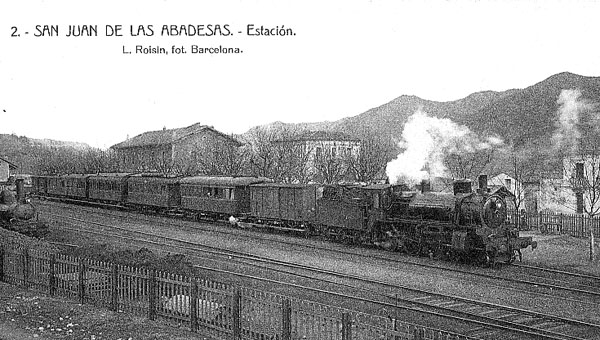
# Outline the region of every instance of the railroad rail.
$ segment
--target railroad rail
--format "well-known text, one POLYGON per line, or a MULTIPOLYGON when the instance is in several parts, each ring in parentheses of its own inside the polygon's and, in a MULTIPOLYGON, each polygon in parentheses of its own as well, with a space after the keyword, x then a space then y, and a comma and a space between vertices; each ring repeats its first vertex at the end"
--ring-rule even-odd
MULTIPOLYGON (((357 283, 395 289, 402 294, 392 296, 387 295, 386 299, 394 299, 396 307, 398 302, 411 306, 417 306, 411 310, 428 313, 433 313, 458 320, 472 322, 475 326, 461 334, 486 338, 497 338, 501 331, 506 337, 506 331, 518 335, 530 338, 571 339, 586 339, 589 335, 597 336, 600 331, 600 325, 509 307, 488 303, 397 285, 372 280, 337 272, 328 271, 318 268, 289 263, 282 261, 235 252, 230 250, 226 251, 212 247, 142 232, 79 219, 71 217, 66 218, 83 224, 90 223, 103 228, 114 229, 124 232, 137 234, 137 238, 128 237, 121 235, 112 235, 112 237, 126 238, 130 241, 139 241, 139 234, 148 237, 159 237, 162 242, 157 242, 157 246, 164 246, 164 241, 175 242, 179 248, 187 247, 197 251, 200 246, 204 252, 208 249, 214 252, 219 252, 228 257, 243 258, 283 266, 297 270, 301 269, 306 271, 313 278, 315 273, 324 274, 350 281, 343 285, 347 288, 355 287, 357 283)), ((106 231, 101 232, 89 230, 84 232, 107 236, 106 231)), ((339 281, 331 281, 334 283, 339 285, 339 281)), ((299 275, 297 272, 289 275, 299 275)), ((56 215, 64 219, 65 216, 56 215)), ((410 308, 405 305, 401 308, 410 308)))
MULTIPOLYGON (((329 247, 324 247, 310 244, 279 240, 268 239, 269 241, 294 246, 299 246, 315 250, 333 252, 345 255, 350 255, 379 260, 389 261, 395 264, 409 265, 418 267, 468 275, 493 280, 499 280, 509 283, 529 286, 533 289, 532 293, 536 295, 556 297, 557 291, 563 291, 569 294, 566 301, 573 301, 587 303, 591 302, 600 303, 600 277, 595 276, 524 265, 517 263, 504 267, 502 271, 496 271, 492 274, 483 272, 478 268, 467 268, 447 263, 438 263, 434 264, 407 259, 393 258, 386 256, 358 253, 354 247, 351 251, 329 247), (542 272, 551 273, 551 277, 538 275, 534 275, 533 270, 538 270, 542 272), (513 268, 527 268, 533 272, 514 271, 513 268), (583 300, 573 298, 574 296, 579 297, 584 296, 583 300), (546 292, 539 293, 540 288, 544 288, 546 292)), ((233 234, 240 237, 267 239, 256 235, 240 235, 237 230, 208 228, 198 225, 187 225, 178 225, 178 226, 205 231, 217 232, 228 235, 233 234)), ((141 214, 128 215, 129 219, 133 218, 142 221, 155 221, 155 218, 146 218, 141 214)), ((518 291, 518 288, 501 285, 495 285, 499 289, 506 289, 518 291)), ((220 225, 231 225, 226 221, 220 221, 220 225)), ((122 206, 111 206, 123 210, 122 206)), ((170 218, 171 223, 178 220, 170 218)), ((102 207, 100 203, 95 203, 98 207, 102 207)), ((212 220, 206 222, 216 223, 212 220)), ((77 201, 83 203, 87 201, 77 201)))

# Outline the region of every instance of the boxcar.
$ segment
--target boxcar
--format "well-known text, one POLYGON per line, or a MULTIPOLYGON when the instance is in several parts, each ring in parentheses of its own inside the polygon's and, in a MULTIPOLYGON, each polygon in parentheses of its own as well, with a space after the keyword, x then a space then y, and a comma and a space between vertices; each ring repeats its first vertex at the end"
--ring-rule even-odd
POLYGON ((88 191, 87 180, 90 175, 80 174, 72 174, 68 175, 65 175, 61 177, 62 184, 64 185, 64 195, 68 197, 80 199, 86 199, 88 196, 88 191))
POLYGON ((127 195, 126 202, 130 205, 155 207, 156 208, 179 208, 181 201, 179 186, 179 179, 172 177, 167 177, 158 175, 139 174, 128 177, 127 182, 127 195))
POLYGON ((128 189, 127 180, 131 175, 130 173, 99 173, 101 174, 91 175, 88 179, 89 193, 88 198, 95 201, 100 201, 112 203, 125 203, 127 200, 128 189))
POLYGON ((268 181, 268 179, 257 177, 226 177, 197 176, 184 178, 180 179, 181 201, 182 208, 189 211, 207 214, 222 215, 239 216, 250 212, 250 185, 268 181))
POLYGON ((265 183, 251 186, 250 190, 251 196, 250 200, 252 216, 262 220, 273 220, 293 225, 314 222, 316 211, 316 202, 319 191, 317 185, 291 184, 287 184, 265 183))

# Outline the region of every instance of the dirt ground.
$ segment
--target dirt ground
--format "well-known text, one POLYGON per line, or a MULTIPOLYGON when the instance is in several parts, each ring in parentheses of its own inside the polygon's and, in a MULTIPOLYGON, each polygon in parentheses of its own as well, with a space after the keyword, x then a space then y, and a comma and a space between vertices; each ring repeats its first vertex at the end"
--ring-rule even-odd
POLYGON ((523 251, 523 264, 538 265, 568 271, 587 273, 600 276, 600 261, 597 260, 600 256, 600 240, 596 237, 596 261, 592 262, 589 261, 589 239, 576 238, 566 235, 549 235, 531 231, 529 232, 521 232, 520 236, 532 236, 534 240, 538 242, 538 248, 532 251, 530 247, 523 251))
POLYGON ((143 317, 138 317, 123 313, 117 313, 74 302, 57 299, 29 290, 15 287, 4 283, 0 283, 0 340, 45 339, 127 340, 138 340, 152 339, 156 340, 211 339, 201 335, 186 331, 184 324, 179 328, 157 322, 150 321, 143 317))

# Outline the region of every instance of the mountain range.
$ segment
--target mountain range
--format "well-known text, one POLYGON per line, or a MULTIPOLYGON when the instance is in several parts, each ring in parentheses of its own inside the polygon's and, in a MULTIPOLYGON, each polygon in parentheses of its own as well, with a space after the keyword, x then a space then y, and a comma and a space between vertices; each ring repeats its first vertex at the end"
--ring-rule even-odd
POLYGON ((354 116, 331 122, 322 122, 291 124, 276 122, 268 125, 278 127, 291 126, 304 130, 325 130, 346 132, 352 134, 366 128, 383 136, 400 137, 407 119, 420 108, 430 116, 441 118, 447 118, 467 127, 478 134, 499 136, 506 144, 523 145, 530 143, 545 145, 551 142, 551 138, 557 127, 558 111, 560 105, 557 101, 562 90, 577 89, 582 93, 581 98, 591 103, 600 103, 600 77, 588 77, 566 72, 562 72, 523 89, 512 89, 500 92, 492 91, 477 92, 459 100, 442 102, 423 99, 416 96, 402 95, 389 102, 354 116))

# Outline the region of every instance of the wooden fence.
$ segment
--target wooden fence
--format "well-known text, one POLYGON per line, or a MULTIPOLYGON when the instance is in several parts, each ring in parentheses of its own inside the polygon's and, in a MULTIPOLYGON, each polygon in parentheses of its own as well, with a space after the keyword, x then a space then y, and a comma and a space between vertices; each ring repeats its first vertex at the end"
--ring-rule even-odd
POLYGON ((153 320, 158 318, 189 325, 190 330, 219 339, 287 340, 306 339, 330 340, 419 339, 473 339, 468 337, 384 317, 372 315, 267 292, 210 280, 200 277, 186 277, 163 272, 108 263, 32 250, 23 245, 3 239, 0 243, 0 281, 30 288, 56 296, 61 296, 117 311, 122 311, 145 316, 153 320))
POLYGON ((511 211, 508 215, 508 219, 510 223, 515 224, 518 222, 521 230, 537 230, 544 233, 567 234, 576 237, 589 237, 590 228, 593 228, 595 237, 600 235, 600 218, 596 217, 589 217, 584 215, 572 214, 555 214, 549 213, 521 214, 511 211))

